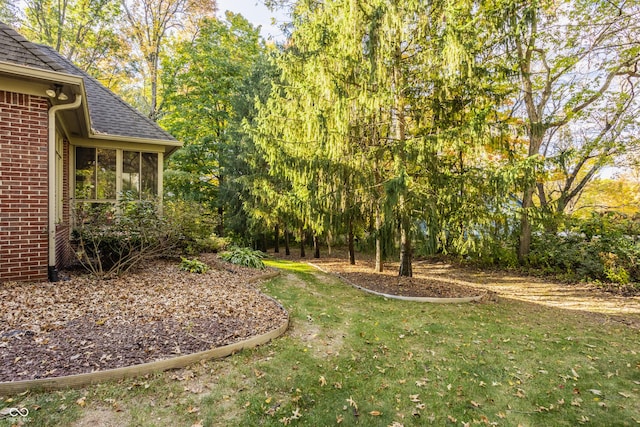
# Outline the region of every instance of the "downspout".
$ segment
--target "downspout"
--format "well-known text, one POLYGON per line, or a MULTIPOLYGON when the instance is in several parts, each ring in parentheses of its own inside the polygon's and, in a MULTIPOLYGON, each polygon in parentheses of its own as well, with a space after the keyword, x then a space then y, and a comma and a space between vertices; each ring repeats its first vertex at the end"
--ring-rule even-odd
POLYGON ((82 96, 77 94, 74 103, 54 105, 48 110, 48 212, 48 277, 50 282, 54 282, 58 281, 58 273, 56 267, 56 202, 55 198, 56 186, 56 122, 56 114, 58 111, 75 109, 79 107, 82 101, 82 96))

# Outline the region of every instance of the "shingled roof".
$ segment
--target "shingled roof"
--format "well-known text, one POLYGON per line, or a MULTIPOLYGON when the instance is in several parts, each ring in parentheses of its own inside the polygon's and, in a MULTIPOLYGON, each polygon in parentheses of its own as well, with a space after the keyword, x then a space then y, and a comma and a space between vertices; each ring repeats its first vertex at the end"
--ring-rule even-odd
POLYGON ((0 60, 6 62, 46 70, 64 72, 63 68, 39 49, 37 45, 29 41, 9 26, 0 21, 0 60))
POLYGON ((50 47, 30 42, 6 24, 0 22, 0 61, 50 71, 60 72, 77 76, 83 78, 86 94, 86 102, 88 107, 91 125, 91 132, 96 135, 108 135, 120 137, 172 142, 178 141, 154 122, 126 103, 110 90, 50 47))

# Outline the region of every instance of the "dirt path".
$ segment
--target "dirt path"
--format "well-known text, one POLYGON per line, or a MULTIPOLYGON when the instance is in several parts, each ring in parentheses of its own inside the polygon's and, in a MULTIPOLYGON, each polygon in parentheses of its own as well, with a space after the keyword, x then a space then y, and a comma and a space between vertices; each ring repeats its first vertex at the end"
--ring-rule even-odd
POLYGON ((538 278, 522 276, 501 272, 476 271, 459 268, 443 263, 416 262, 414 266, 414 273, 418 276, 434 278, 489 290, 503 297, 517 299, 565 309, 588 311, 610 315, 619 315, 628 316, 640 322, 640 297, 636 296, 626 297, 603 291, 586 284, 564 284, 538 278))

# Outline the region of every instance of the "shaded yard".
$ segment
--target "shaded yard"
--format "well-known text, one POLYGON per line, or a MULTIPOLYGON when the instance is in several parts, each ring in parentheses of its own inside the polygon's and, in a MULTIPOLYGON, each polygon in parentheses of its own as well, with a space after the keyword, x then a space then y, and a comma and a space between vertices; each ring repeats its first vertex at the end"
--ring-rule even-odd
MULTIPOLYGON (((457 294, 462 296, 485 290, 506 298, 532 302, 551 307, 580 311, 586 314, 592 313, 594 320, 599 322, 606 321, 620 322, 640 329, 640 295, 626 296, 605 291, 594 284, 565 284, 547 279, 500 271, 481 270, 473 268, 464 268, 443 262, 418 261, 413 264, 414 280, 418 286, 422 283, 450 284, 454 289, 443 293, 442 296, 453 295, 456 286, 463 287, 457 294)), ((336 272, 356 284, 372 287, 376 281, 384 281, 389 286, 396 286, 403 278, 397 278, 398 263, 386 262, 383 279, 376 279, 372 272, 374 264, 370 258, 362 257, 354 267, 345 262, 346 256, 341 258, 326 257, 318 259, 306 259, 311 263, 329 271, 336 272)), ((420 289, 404 289, 407 294, 421 294, 420 289)))
MULTIPOLYGON (((261 289, 278 299, 291 314, 291 327, 285 335, 267 345, 220 360, 200 363, 185 369, 63 392, 47 393, 34 392, 1 398, 0 408, 23 407, 31 410, 25 425, 130 426, 331 425, 404 426, 442 425, 557 426, 631 426, 640 424, 640 339, 638 330, 617 322, 601 322, 589 312, 555 307, 515 299, 497 298, 474 304, 435 305, 391 300, 366 294, 308 266, 286 261, 269 261, 284 271, 283 275, 264 284, 261 289)), ((16 419, 3 418, 0 426, 11 425, 16 419)), ((449 273, 443 279, 469 280, 449 273)))

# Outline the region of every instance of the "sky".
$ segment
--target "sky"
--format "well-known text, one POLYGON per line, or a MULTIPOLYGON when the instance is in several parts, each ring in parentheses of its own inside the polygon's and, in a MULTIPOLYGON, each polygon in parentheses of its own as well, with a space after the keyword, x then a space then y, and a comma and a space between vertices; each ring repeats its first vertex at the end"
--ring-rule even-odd
POLYGON ((262 25, 261 34, 265 39, 269 39, 270 35, 274 40, 283 40, 283 33, 276 26, 272 25, 272 18, 275 18, 278 23, 283 23, 286 19, 286 13, 279 11, 273 13, 266 8, 261 0, 217 0, 218 9, 218 13, 221 17, 226 10, 241 14, 255 26, 262 25))

